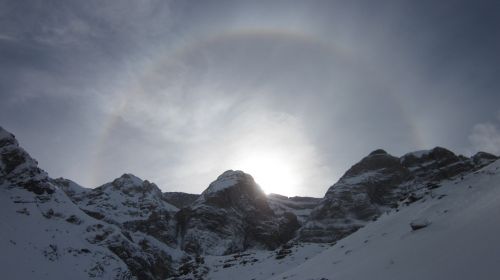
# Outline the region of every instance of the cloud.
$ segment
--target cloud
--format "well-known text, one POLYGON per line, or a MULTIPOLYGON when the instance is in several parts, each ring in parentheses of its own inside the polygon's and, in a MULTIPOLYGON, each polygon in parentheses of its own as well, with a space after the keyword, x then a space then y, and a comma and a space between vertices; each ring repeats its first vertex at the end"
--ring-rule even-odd
POLYGON ((500 111, 497 115, 497 122, 494 123, 490 122, 476 124, 473 128, 472 133, 468 136, 474 150, 479 151, 483 151, 491 153, 498 155, 500 154, 500 128, 499 130, 500 122, 500 111))
POLYGON ((499 105, 497 73, 500 41, 492 32, 499 30, 494 10, 482 5, 475 18, 466 17, 470 9, 449 9, 445 3, 435 9, 413 9, 405 2, 388 10, 382 5, 365 6, 337 4, 333 1, 298 3, 275 2, 126 0, 122 1, 35 1, 28 4, 23 1, 0 1, 0 96, 0 117, 3 126, 12 130, 52 176, 66 176, 88 186, 95 186, 127 171, 153 181, 166 189, 200 192, 225 169, 236 168, 239 159, 255 154, 272 154, 291 164, 293 173, 300 175, 295 194, 320 195, 349 167, 372 150, 381 147, 394 154, 440 145, 456 150, 471 146, 490 151, 497 150, 500 124, 496 122, 482 123, 499 105), (448 25, 450 17, 460 19, 456 24, 448 25))

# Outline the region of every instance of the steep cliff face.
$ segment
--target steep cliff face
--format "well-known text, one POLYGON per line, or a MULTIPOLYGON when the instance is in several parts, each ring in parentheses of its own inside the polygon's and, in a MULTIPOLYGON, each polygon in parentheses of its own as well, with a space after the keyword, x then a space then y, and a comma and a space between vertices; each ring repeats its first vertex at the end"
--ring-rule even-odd
POLYGON ((378 216, 389 208, 397 207, 400 202, 410 203, 418 199, 421 193, 438 186, 441 181, 464 175, 480 168, 496 160, 496 156, 485 153, 481 153, 471 158, 456 155, 452 152, 441 147, 437 147, 431 150, 409 153, 399 158, 392 156, 381 150, 377 150, 371 153, 349 169, 336 184, 329 188, 325 196, 318 206, 312 211, 305 224, 300 230, 299 239, 304 241, 321 242, 333 242, 355 231, 378 216))
POLYGON ((278 215, 282 215, 288 212, 292 213, 297 216, 297 218, 300 223, 304 223, 307 219, 314 208, 319 204, 322 199, 321 198, 307 197, 298 197, 300 196, 292 197, 288 197, 277 194, 269 194, 267 198, 268 198, 268 203, 272 210, 278 215))
MULTIPOLYGON (((339 181, 330 188, 322 199, 303 197, 266 196, 250 175, 240 171, 225 171, 200 195, 177 193, 164 193, 154 184, 130 174, 124 174, 113 181, 93 189, 83 187, 65 178, 51 179, 27 152, 22 149, 13 135, 0 128, 0 220, 2 227, 0 270, 7 279, 66 279, 69 274, 75 279, 101 278, 106 279, 141 279, 152 280, 179 277, 202 279, 211 273, 203 255, 224 255, 243 252, 248 249, 281 249, 264 254, 272 257, 276 265, 290 254, 300 251, 304 244, 294 241, 333 242, 350 234, 390 209, 428 199, 441 200, 433 193, 442 185, 465 184, 469 174, 479 180, 497 173, 498 165, 495 170, 479 169, 496 161, 498 157, 482 152, 468 158, 439 147, 426 151, 413 152, 398 158, 377 149, 350 168, 339 181)), ((244 264, 267 261, 254 259, 252 253, 229 256, 206 256, 208 261, 230 258, 230 262, 222 264, 222 269, 234 266, 237 260, 244 264)), ((324 244, 314 244, 315 248, 328 246, 324 244)))
POLYGON ((164 193, 163 194, 163 199, 170 204, 180 209, 187 207, 195 201, 201 195, 197 194, 193 194, 180 192, 166 192, 164 193))
POLYGON ((251 247, 257 247, 270 249, 275 248, 292 237, 294 232, 299 225, 296 216, 292 214, 277 216, 268 205, 266 196, 255 182, 251 176, 240 171, 230 171, 225 172, 213 182, 209 186, 193 204, 177 213, 178 227, 178 233, 183 249, 192 252, 220 255, 242 251, 251 247))
POLYGON ((300 232, 300 239, 317 242, 329 242, 337 240, 351 233, 378 215, 387 208, 395 205, 401 193, 400 185, 411 177, 409 170, 400 164, 399 158, 392 156, 381 149, 373 152, 348 170, 334 186, 330 187, 321 203, 312 211, 310 216, 300 232))
MULTIPOLYGON (((20 147, 13 135, 0 128, 0 219, 2 223, 2 232, 1 247, 3 252, 0 264, 3 277, 10 279, 32 279, 43 278, 46 273, 56 277, 71 272, 74 279, 82 279, 93 277, 116 279, 121 277, 127 279, 132 277, 125 263, 118 258, 108 249, 89 241, 95 237, 93 232, 87 229, 98 227, 99 222, 80 211, 57 186, 53 184, 47 174, 39 168, 36 161, 20 147), (30 269, 21 269, 17 262, 22 262, 23 266, 30 269), (64 263, 64 268, 59 267, 64 263)), ((117 234, 115 228, 109 228, 108 235, 117 234)))
POLYGON ((272 280, 334 279, 339 280, 387 279, 422 279, 433 280, 450 279, 459 280, 496 278, 500 273, 500 268, 497 264, 500 257, 500 243, 496 241, 500 235, 500 225, 497 214, 500 210, 500 160, 471 173, 441 182, 441 186, 433 190, 419 201, 382 215, 377 221, 371 222, 361 229, 338 242, 326 250, 284 273, 265 279, 272 280))

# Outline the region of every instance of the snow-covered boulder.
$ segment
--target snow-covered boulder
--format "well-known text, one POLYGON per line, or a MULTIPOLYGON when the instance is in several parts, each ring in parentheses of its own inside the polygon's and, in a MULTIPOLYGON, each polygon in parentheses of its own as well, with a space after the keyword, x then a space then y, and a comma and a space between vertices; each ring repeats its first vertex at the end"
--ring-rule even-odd
POLYGON ((417 218, 419 219, 414 219, 411 223, 410 221, 410 226, 412 229, 413 230, 418 230, 426 227, 430 225, 430 221, 426 218, 417 218))

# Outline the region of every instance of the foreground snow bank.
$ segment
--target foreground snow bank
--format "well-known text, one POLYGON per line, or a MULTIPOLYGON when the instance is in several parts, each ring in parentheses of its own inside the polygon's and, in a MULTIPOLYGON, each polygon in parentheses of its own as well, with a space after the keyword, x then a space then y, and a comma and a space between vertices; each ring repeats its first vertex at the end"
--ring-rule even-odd
POLYGON ((300 265, 271 279, 333 279, 337 280, 348 279, 455 279, 496 279, 500 273, 500 224, 497 217, 500 212, 500 162, 497 161, 481 170, 468 175, 461 179, 444 182, 440 188, 436 189, 424 199, 401 209, 384 215, 377 221, 369 224, 355 233, 340 241, 333 247, 300 265), (416 221, 426 221, 426 227, 412 231, 411 223, 416 221))

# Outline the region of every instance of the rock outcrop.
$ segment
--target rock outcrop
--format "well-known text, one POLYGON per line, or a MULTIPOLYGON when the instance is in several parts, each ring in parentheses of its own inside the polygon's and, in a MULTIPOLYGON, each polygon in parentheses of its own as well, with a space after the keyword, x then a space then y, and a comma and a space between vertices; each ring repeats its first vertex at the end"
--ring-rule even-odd
POLYGON ((439 186, 440 181, 463 176, 496 160, 496 156, 481 152, 470 158, 457 155, 446 149, 437 147, 431 150, 421 151, 409 153, 399 158, 388 154, 383 150, 377 150, 371 153, 349 169, 338 182, 329 188, 325 196, 318 206, 314 208, 304 225, 300 230, 299 239, 303 241, 320 242, 333 242, 355 231, 387 210, 396 207, 402 202, 411 203, 419 199, 418 193, 439 186))
POLYGON ((277 194, 268 194, 268 203, 271 208, 278 215, 282 215, 288 212, 292 213, 296 215, 299 222, 302 223, 306 221, 309 216, 311 212, 319 203, 323 199, 319 198, 294 196, 296 197, 288 197, 277 194))
POLYGON ((163 199, 167 202, 176 207, 180 209, 187 207, 195 201, 201 195, 197 194, 193 194, 180 192, 166 192, 164 193, 163 194, 163 199))
POLYGON ((253 247, 273 249, 290 239, 299 225, 296 217, 292 212, 280 217, 275 214, 268 204, 266 196, 250 175, 240 171, 229 170, 225 172, 212 183, 191 206, 183 209, 177 213, 178 229, 178 234, 181 240, 181 248, 189 252, 219 255, 234 253, 253 247))
MULTIPOLYGON (((431 193, 444 180, 462 178, 497 160, 497 156, 482 152, 468 158, 439 147, 426 151, 419 151, 395 157, 382 150, 374 151, 353 166, 330 188, 322 199, 306 197, 287 197, 274 194, 266 196, 250 175, 240 171, 225 171, 200 195, 173 192, 163 193, 155 184, 127 173, 110 182, 96 188, 85 188, 70 180, 62 178, 52 179, 27 152, 20 147, 14 136, 0 127, 0 217, 3 227, 0 247, 8 254, 12 254, 30 269, 13 271, 10 267, 16 267, 14 261, 2 262, 2 270, 6 277, 22 279, 39 279, 47 275, 65 279, 69 270, 73 279, 86 279, 90 278, 154 280, 187 275, 195 269, 200 279, 207 273, 202 254, 224 255, 252 249, 274 249, 281 247, 276 258, 284 258, 289 251, 292 241, 333 242, 355 231, 388 210, 421 200, 423 193, 431 193)), ((413 228, 421 227, 423 223, 414 223, 413 228)))
MULTIPOLYGON (((2 208, 0 219, 3 225, 1 247, 5 254, 10 254, 14 262, 22 259, 23 266, 30 269, 16 269, 16 264, 2 262, 2 272, 8 279, 47 279, 47 277, 62 279, 67 278, 70 272, 73 279, 99 278, 104 279, 143 279, 148 280, 163 279, 172 274, 172 259, 170 255, 173 250, 150 235, 138 231, 134 232, 125 230, 114 223, 104 221, 105 213, 101 219, 98 215, 89 215, 74 202, 87 203, 87 195, 95 191, 78 186, 76 183, 63 179, 52 179, 38 166, 36 161, 21 148, 13 135, 0 128, 0 204, 2 208)), ((96 205, 104 206, 104 200, 96 199, 96 205)))

